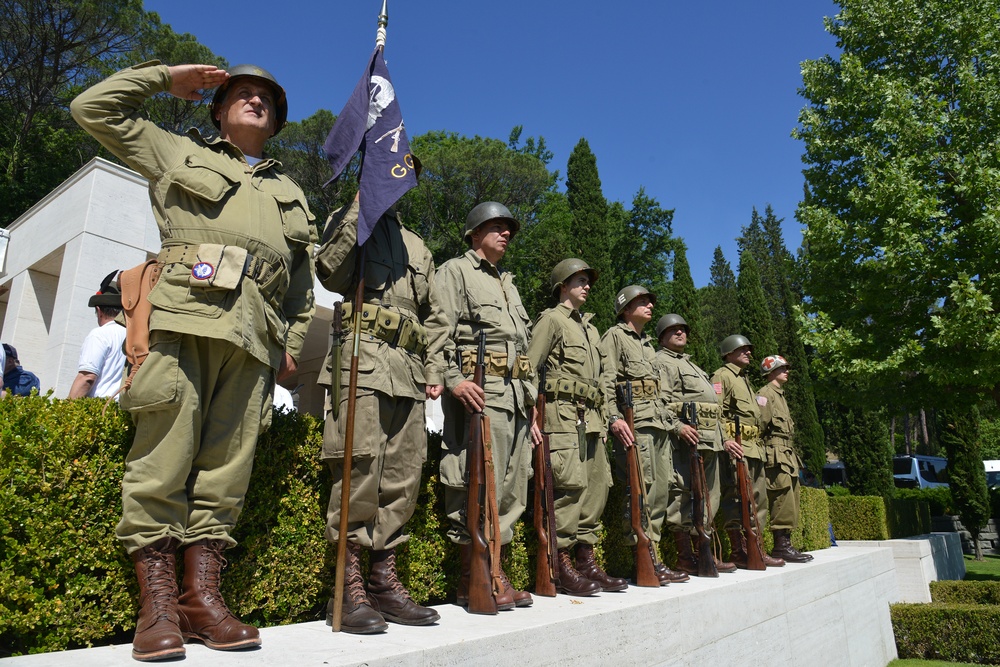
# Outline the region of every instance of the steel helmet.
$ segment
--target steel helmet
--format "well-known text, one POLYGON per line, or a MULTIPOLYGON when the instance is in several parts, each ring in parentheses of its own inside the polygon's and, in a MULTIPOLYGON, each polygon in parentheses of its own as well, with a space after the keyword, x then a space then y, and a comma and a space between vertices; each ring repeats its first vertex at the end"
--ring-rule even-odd
POLYGON ((652 304, 656 304, 656 296, 645 288, 639 285, 629 285, 617 293, 614 304, 616 316, 620 314, 629 303, 636 298, 643 295, 648 295, 652 304))
POLYGON ((779 355, 772 355, 766 357, 761 363, 761 369, 762 375, 767 376, 773 371, 785 367, 790 368, 790 363, 783 357, 779 355))
POLYGON ((241 64, 227 70, 231 77, 218 87, 214 95, 211 105, 210 113, 213 123, 217 129, 221 130, 221 123, 216 117, 216 112, 225 100, 228 89, 238 78, 247 77, 256 79, 264 82, 273 88, 276 99, 274 100, 276 113, 275 129, 272 136, 276 135, 283 127, 287 118, 287 101, 285 91, 271 74, 262 68, 254 65, 241 64))
POLYGON ((663 332, 668 328, 679 325, 683 327, 686 332, 690 334, 690 328, 684 318, 679 315, 674 313, 670 313, 663 316, 659 319, 656 325, 656 331, 657 339, 659 339, 663 332))
POLYGON ((753 346, 747 338, 742 335, 736 334, 727 337, 720 343, 720 354, 724 357, 740 347, 749 346, 752 350, 753 346))
POLYGON ((470 244, 472 233, 481 225, 492 220, 499 219, 506 221, 510 228, 510 238, 512 239, 520 227, 519 223, 512 215, 507 207, 497 202, 487 201, 479 204, 470 211, 467 217, 464 235, 465 241, 470 244))
POLYGON ((586 272, 589 277, 591 286, 597 281, 598 276, 598 272, 587 264, 584 260, 576 258, 569 258, 561 261, 553 268, 550 279, 550 285, 552 293, 556 294, 561 286, 572 276, 579 272, 586 272))

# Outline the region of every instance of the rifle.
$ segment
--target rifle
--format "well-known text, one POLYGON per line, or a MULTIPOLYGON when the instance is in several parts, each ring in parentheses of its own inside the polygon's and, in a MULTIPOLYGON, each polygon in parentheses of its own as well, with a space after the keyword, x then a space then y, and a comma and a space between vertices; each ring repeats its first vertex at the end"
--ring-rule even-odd
POLYGON ((533 451, 534 487, 533 521, 538 540, 538 547, 536 559, 535 593, 542 596, 553 597, 557 595, 556 587, 559 577, 558 551, 554 507, 554 486, 549 444, 549 436, 543 430, 546 405, 545 386, 545 368, 544 363, 539 371, 539 390, 536 405, 536 423, 542 435, 542 442, 535 446, 533 451))
MULTIPOLYGON (((486 536, 486 528, 489 524, 489 507, 496 507, 495 500, 490 504, 486 475, 492 476, 492 471, 487 471, 485 453, 490 431, 489 418, 481 411, 472 415, 469 431, 467 462, 469 481, 466 520, 466 527, 471 539, 471 548, 468 609, 470 613, 494 615, 498 613, 494 584, 493 569, 498 563, 486 536)), ((486 334, 482 329, 479 334, 478 349, 473 381, 483 389, 485 381, 485 358, 486 334)), ((493 516, 493 526, 498 530, 498 520, 493 516)), ((494 539, 494 546, 499 548, 499 541, 494 539)))
MULTIPOLYGON (((660 587, 660 581, 656 574, 651 541, 646 534, 642 524, 645 513, 645 485, 642 475, 638 443, 634 442, 631 446, 623 446, 627 462, 628 476, 629 510, 631 528, 636 536, 636 567, 635 584, 641 587, 660 587)), ((626 380, 624 384, 616 388, 617 397, 625 420, 634 441, 635 436, 634 415, 634 406, 631 381, 626 380)))
MULTIPOLYGON (((698 568, 700 577, 719 577, 712 550, 712 539, 705 526, 705 510, 707 483, 704 470, 704 463, 698 449, 698 443, 689 444, 690 450, 690 484, 692 503, 692 523, 698 534, 698 568)), ((698 430, 697 405, 693 402, 682 403, 680 418, 682 422, 698 430)))
MULTIPOLYGON (((753 486, 745 458, 742 457, 735 462, 741 503, 741 524, 746 538, 747 564, 747 570, 765 570, 763 550, 756 527, 757 510, 753 486)), ((742 449, 742 440, 739 416, 735 416, 735 441, 742 449)))
POLYGON ((334 305, 334 313, 332 327, 331 349, 332 353, 332 374, 334 378, 330 385, 332 414, 334 421, 339 420, 341 390, 340 375, 341 371, 342 345, 341 339, 343 328, 343 301, 337 301, 334 305))

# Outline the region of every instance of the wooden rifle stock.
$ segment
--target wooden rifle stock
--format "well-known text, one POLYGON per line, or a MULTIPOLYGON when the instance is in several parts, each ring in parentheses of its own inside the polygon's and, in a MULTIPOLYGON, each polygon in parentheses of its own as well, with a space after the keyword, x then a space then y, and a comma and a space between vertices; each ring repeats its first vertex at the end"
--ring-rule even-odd
POLYGON ((538 548, 536 557, 535 594, 553 598, 557 593, 556 587, 559 579, 558 551, 554 505, 554 486, 548 434, 543 431, 546 406, 545 385, 545 369, 543 365, 539 372, 539 389, 536 405, 536 424, 542 435, 542 442, 535 446, 533 453, 534 485, 533 521, 538 541, 538 548))
MULTIPOLYGON (((636 564, 635 585, 642 587, 660 587, 660 581, 656 574, 651 541, 644 530, 643 521, 645 514, 645 487, 639 455, 639 447, 636 441, 630 446, 623 445, 627 463, 629 494, 629 508, 631 527, 636 537, 636 564)), ((627 425, 634 441, 636 435, 634 423, 634 406, 631 381, 627 381, 617 388, 618 398, 627 425)))
MULTIPOLYGON (((765 570, 766 566, 764 562, 763 550, 756 524, 757 510, 753 486, 748 467, 744 456, 736 461, 737 478, 741 504, 741 522, 746 541, 747 561, 747 570, 765 570)), ((742 439, 740 421, 738 415, 735 419, 736 442, 742 447, 742 439)))
MULTIPOLYGON (((698 568, 700 577, 719 577, 712 550, 712 543, 711 536, 705 527, 705 505, 707 497, 707 486, 703 460, 698 449, 698 443, 689 444, 690 450, 690 484, 692 503, 692 523, 698 534, 698 568)), ((681 421, 697 430, 698 426, 697 407, 693 402, 682 403, 681 416, 681 421)))
MULTIPOLYGON (((472 613, 496 615, 498 611, 493 585, 490 546, 487 541, 484 524, 487 488, 485 458, 485 439, 489 437, 488 417, 481 411, 472 415, 470 423, 467 456, 467 467, 469 479, 466 520, 466 527, 471 539, 471 548, 468 611, 472 613)), ((485 332, 480 330, 477 356, 473 380, 480 388, 485 386, 485 332)))

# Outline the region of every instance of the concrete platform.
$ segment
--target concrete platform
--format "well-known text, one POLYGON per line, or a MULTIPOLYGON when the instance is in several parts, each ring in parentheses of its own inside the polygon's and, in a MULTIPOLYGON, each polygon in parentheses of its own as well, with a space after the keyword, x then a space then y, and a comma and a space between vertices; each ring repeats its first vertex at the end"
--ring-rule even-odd
POLYGON ((941 580, 959 580, 964 578, 966 573, 961 540, 958 533, 933 533, 926 535, 880 541, 837 541, 841 546, 855 548, 890 548, 893 553, 899 597, 890 602, 923 603, 931 603, 930 582, 941 580))
MULTIPOLYGON (((814 562, 759 572, 741 571, 714 579, 697 579, 660 589, 631 588, 624 593, 607 593, 591 598, 535 598, 535 605, 489 617, 471 615, 450 604, 438 608, 442 618, 437 626, 413 628, 390 624, 388 633, 365 637, 333 633, 321 622, 261 629, 263 645, 259 650, 225 653, 189 643, 183 667, 241 667, 283 665, 326 667, 356 665, 378 666, 481 665, 523 667, 527 665, 663 665, 750 664, 882 667, 897 656, 889 616, 889 601, 899 598, 891 549, 838 547, 814 553, 814 562)), ((83 667, 134 666, 130 644, 2 659, 2 667, 83 667)))

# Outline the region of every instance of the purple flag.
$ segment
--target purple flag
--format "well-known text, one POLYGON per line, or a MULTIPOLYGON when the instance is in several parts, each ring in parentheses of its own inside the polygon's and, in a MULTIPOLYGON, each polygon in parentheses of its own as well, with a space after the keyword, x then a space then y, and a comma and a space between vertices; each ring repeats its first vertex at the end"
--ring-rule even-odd
POLYGON ((362 155, 360 174, 360 209, 358 225, 358 245, 364 245, 381 215, 406 192, 417 185, 413 156, 411 156, 400 109, 381 50, 376 48, 365 72, 328 135, 324 148, 334 174, 332 181, 338 177, 360 148, 362 155))

